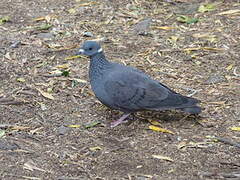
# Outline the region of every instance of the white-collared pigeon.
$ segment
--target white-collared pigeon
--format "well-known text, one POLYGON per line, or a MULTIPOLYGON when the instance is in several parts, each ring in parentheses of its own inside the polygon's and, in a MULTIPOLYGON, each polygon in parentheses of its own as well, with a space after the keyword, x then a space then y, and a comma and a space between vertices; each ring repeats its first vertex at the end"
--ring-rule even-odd
POLYGON ((138 111, 149 110, 154 110, 158 111, 174 109, 180 110, 192 114, 198 114, 201 112, 201 108, 197 105, 200 101, 196 99, 189 97, 184 96, 175 92, 159 82, 153 79, 141 71, 132 67, 117 63, 108 61, 105 57, 103 50, 97 42, 93 41, 86 41, 83 45, 79 50, 77 54, 81 54, 90 57, 90 66, 89 73, 90 83, 93 91, 98 100, 105 105, 112 109, 115 109, 124 112, 123 116, 119 119, 111 123, 111 127, 117 126, 117 125, 122 123, 130 114, 138 111))

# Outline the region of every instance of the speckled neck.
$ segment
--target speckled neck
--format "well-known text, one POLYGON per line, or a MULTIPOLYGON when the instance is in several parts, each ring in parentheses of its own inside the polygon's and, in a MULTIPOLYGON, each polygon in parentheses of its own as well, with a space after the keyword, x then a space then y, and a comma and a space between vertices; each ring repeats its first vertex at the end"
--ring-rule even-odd
POLYGON ((101 78, 105 70, 110 66, 110 62, 108 60, 107 61, 103 52, 99 53, 97 53, 97 54, 89 58, 91 59, 90 62, 90 66, 89 75, 90 81, 91 83, 95 81, 97 79, 101 78))

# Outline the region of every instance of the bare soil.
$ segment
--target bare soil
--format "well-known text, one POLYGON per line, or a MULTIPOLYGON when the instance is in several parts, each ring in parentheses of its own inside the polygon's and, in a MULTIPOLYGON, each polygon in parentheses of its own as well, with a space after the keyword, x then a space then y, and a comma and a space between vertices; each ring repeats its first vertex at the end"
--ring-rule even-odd
POLYGON ((214 179, 240 179, 240 132, 231 128, 240 126, 240 5, 239 1, 212 1, 217 4, 211 12, 197 12, 199 5, 211 3, 211 1, 173 1, 175 0, 149 1, 130 0, 122 1, 40 0, 36 1, 22 0, 0 0, 0 18, 8 16, 10 20, 0 26, 0 177, 5 180, 22 179, 57 179, 61 180, 90 179, 127 179, 131 180, 158 179, 185 180, 214 179), (99 103, 92 93, 88 78, 88 59, 83 57, 79 58, 72 57, 83 42, 89 39, 96 39, 100 40, 108 59, 136 67, 144 71, 156 79, 184 95, 190 95, 201 100, 202 113, 196 117, 174 111, 158 112, 144 112, 136 113, 131 122, 113 128, 109 127, 110 122, 120 117, 121 113, 109 109, 99 103), (146 35, 138 35, 135 28, 138 23, 147 18, 152 18, 151 26, 144 29, 146 35), (150 120, 158 121, 164 129, 171 130, 174 134, 153 131, 149 129, 150 120), (182 23, 175 20, 179 14, 200 19, 197 23, 182 23), (93 37, 85 37, 84 32, 91 32, 93 37), (68 76, 59 76, 63 70, 68 76))

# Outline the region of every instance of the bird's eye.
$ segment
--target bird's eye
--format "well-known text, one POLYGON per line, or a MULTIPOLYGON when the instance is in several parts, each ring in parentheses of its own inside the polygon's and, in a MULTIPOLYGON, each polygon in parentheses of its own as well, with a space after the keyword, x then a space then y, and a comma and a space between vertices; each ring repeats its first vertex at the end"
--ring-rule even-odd
POLYGON ((89 48, 90 52, 92 49, 93 48, 89 48))

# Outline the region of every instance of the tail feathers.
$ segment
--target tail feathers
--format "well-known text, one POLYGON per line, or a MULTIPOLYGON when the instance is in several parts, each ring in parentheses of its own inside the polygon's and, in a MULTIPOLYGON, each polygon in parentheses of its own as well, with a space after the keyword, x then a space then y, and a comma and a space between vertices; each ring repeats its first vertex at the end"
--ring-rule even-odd
POLYGON ((180 109, 181 110, 188 113, 193 114, 197 114, 201 113, 201 107, 197 106, 198 103, 200 103, 200 101, 194 98, 184 96, 182 97, 187 98, 188 102, 187 104, 190 106, 186 106, 180 109))
POLYGON ((201 113, 201 108, 197 106, 192 106, 194 107, 189 107, 181 109, 182 111, 192 114, 197 114, 201 113))
POLYGON ((145 107, 145 109, 152 110, 168 110, 175 109, 179 110, 192 114, 197 114, 201 113, 201 107, 197 106, 198 103, 200 103, 200 101, 194 98, 183 96, 179 94, 171 94, 169 97, 164 100, 163 100, 158 104, 153 107, 145 107))

